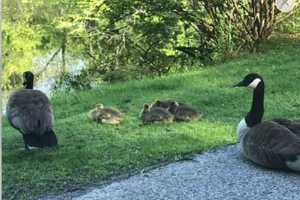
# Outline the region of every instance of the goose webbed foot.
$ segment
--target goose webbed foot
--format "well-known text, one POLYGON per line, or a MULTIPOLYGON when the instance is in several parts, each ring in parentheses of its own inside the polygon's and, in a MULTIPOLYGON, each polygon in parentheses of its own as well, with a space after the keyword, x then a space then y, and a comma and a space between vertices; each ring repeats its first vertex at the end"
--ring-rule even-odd
POLYGON ((23 135, 24 146, 26 151, 29 151, 30 149, 25 136, 23 135))

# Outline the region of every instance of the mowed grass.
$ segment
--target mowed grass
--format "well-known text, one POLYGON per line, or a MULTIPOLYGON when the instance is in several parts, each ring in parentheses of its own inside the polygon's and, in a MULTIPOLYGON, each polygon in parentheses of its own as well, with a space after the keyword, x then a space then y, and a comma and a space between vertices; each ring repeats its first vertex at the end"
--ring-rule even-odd
POLYGON ((86 91, 62 92, 55 93, 51 98, 55 112, 55 131, 59 139, 59 147, 54 149, 35 150, 28 152, 24 151, 22 137, 18 132, 10 127, 4 118, 3 127, 3 199, 33 199, 51 193, 58 193, 105 180, 115 176, 139 171, 148 166, 182 159, 190 155, 219 146, 236 142, 235 128, 240 119, 246 114, 249 109, 252 97, 251 90, 230 87, 235 83, 241 80, 243 76, 250 72, 260 73, 266 80, 265 118, 277 117, 282 116, 292 118, 300 117, 300 39, 296 38, 283 38, 274 40, 265 45, 262 53, 249 54, 225 63, 207 67, 197 71, 181 74, 176 74, 161 78, 106 85, 100 85, 95 89, 86 91), (175 99, 188 103, 203 113, 203 120, 188 123, 157 124, 142 126, 138 116, 143 104, 154 101, 156 99, 175 99), (125 117, 124 121, 120 126, 100 125, 90 122, 87 117, 87 112, 98 102, 119 108, 123 112, 125 117))

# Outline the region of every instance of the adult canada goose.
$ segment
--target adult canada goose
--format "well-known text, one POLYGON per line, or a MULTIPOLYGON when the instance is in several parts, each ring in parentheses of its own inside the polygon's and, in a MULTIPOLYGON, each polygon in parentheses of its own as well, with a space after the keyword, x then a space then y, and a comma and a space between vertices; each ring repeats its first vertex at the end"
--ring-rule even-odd
POLYGON ((53 147, 57 145, 57 138, 53 130, 53 126, 54 120, 52 108, 49 100, 46 95, 42 92, 38 90, 34 90, 33 87, 34 76, 32 72, 28 71, 23 73, 24 83, 25 89, 21 89, 11 94, 8 101, 6 110, 9 123, 23 135, 24 145, 25 143, 25 149, 29 150, 30 148, 35 147, 43 148, 44 147, 53 147))
POLYGON ((147 104, 145 104, 143 108, 143 109, 140 114, 140 118, 141 118, 144 124, 151 123, 159 122, 163 122, 168 123, 173 122, 174 116, 167 110, 163 108, 158 107, 154 107, 152 108, 147 104))
POLYGON ((92 109, 88 114, 89 118, 99 123, 114 124, 112 125, 120 124, 123 119, 122 117, 122 113, 118 110, 114 108, 108 107, 104 107, 103 104, 96 104, 96 108, 92 109))
POLYGON ((242 81, 235 85, 237 87, 249 87, 254 89, 251 109, 247 114, 245 118, 242 119, 237 128, 238 136, 242 151, 245 157, 254 162, 265 167, 283 169, 288 169, 296 171, 300 171, 300 137, 285 125, 287 121, 283 120, 265 121, 262 122, 264 111, 264 81, 262 77, 255 73, 251 73, 244 77, 242 81))

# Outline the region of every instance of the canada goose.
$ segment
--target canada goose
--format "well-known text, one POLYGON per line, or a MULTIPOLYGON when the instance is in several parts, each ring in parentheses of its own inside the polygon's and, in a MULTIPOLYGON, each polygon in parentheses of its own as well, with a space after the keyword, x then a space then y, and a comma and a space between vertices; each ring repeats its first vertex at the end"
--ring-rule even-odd
POLYGON ((292 129, 290 129, 284 124, 288 121, 283 120, 265 121, 262 122, 264 111, 264 81, 262 77, 255 73, 251 73, 244 77, 242 81, 235 85, 237 87, 249 87, 254 89, 251 109, 247 114, 245 118, 242 119, 237 128, 238 138, 241 146, 242 152, 246 158, 258 164, 269 168, 288 169, 296 171, 300 171, 300 137, 294 133, 292 129))
MULTIPOLYGON (((186 104, 183 104, 185 103, 174 101, 176 100, 156 100, 155 102, 151 104, 151 108, 158 107, 159 107, 169 110, 171 106, 175 102, 179 105, 181 106, 186 104)), ((173 112, 172 114, 174 114, 173 112)))
POLYGON ((177 121, 182 121, 186 122, 198 119, 201 117, 201 114, 198 112, 193 108, 187 105, 180 105, 175 101, 171 103, 169 110, 172 114, 174 114, 176 122, 177 121))
POLYGON ((143 108, 143 109, 140 114, 140 118, 141 118, 144 124, 149 123, 162 122, 169 123, 173 121, 174 117, 170 112, 163 108, 157 107, 149 108, 151 107, 147 104, 145 104, 143 108))
POLYGON ((184 103, 175 101, 173 100, 157 100, 152 104, 151 109, 156 107, 160 107, 166 109, 172 114, 173 114, 175 118, 175 121, 189 121, 197 119, 201 117, 201 114, 198 112, 193 108, 184 103))
POLYGON ((34 90, 33 87, 34 76, 32 72, 28 71, 23 73, 24 83, 25 89, 21 89, 11 94, 8 101, 6 110, 9 123, 22 134, 26 151, 33 147, 37 147, 41 148, 46 147, 53 147, 57 145, 57 138, 53 130, 53 126, 54 120, 52 108, 49 100, 46 95, 42 92, 38 90, 34 90))
POLYGON ((104 107, 103 104, 96 104, 96 108, 93 109, 89 111, 88 115, 90 119, 99 123, 114 124, 112 125, 120 124, 122 120, 122 113, 118 110, 114 108, 108 107, 104 107))

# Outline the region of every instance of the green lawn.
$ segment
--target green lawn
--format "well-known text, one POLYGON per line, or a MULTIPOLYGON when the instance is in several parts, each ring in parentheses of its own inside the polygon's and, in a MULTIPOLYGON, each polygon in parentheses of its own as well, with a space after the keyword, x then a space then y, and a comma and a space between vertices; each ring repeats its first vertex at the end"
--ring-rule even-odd
POLYGON ((235 142, 235 126, 249 109, 251 98, 251 91, 233 88, 230 86, 240 80, 249 72, 258 72, 266 79, 266 118, 281 116, 296 118, 300 116, 300 39, 296 38, 273 39, 274 40, 265 45, 263 53, 245 55, 240 58, 204 68, 197 71, 155 79, 148 79, 110 85, 100 85, 97 89, 67 93, 56 93, 51 97, 55 112, 55 130, 59 139, 59 147, 55 149, 35 150, 28 152, 24 152, 22 137, 18 132, 10 127, 5 118, 3 128, 3 199, 33 199, 44 194, 61 192, 72 188, 106 180, 111 177, 137 171, 155 164, 182 159, 186 156, 218 146, 235 142), (189 123, 159 124, 144 126, 140 126, 138 115, 144 103, 153 101, 158 98, 173 98, 189 103, 205 114, 202 120, 189 123), (86 114, 97 102, 120 108, 125 113, 125 120, 120 126, 98 125, 89 121, 86 114))

